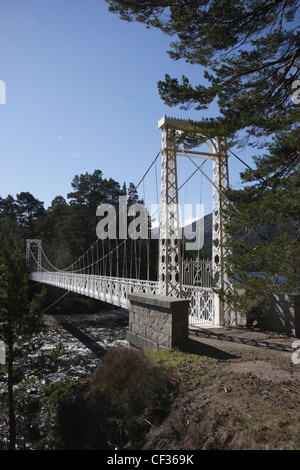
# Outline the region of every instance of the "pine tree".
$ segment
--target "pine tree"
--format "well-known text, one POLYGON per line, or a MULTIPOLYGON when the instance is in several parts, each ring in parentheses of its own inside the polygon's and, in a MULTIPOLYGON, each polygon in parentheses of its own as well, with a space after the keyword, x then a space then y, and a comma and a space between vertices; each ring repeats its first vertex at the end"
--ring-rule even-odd
MULTIPOLYGON (((229 190, 227 195, 238 210, 227 207, 228 250, 232 253, 228 258, 227 268, 229 275, 234 276, 243 295, 235 296, 237 307, 251 319, 262 313, 267 306, 267 299, 270 292, 290 292, 300 287, 299 263, 300 255, 299 231, 300 183, 299 121, 300 109, 298 97, 300 85, 299 80, 300 67, 299 0, 253 0, 244 2, 240 0, 145 0, 138 2, 131 0, 106 0, 111 11, 127 21, 139 21, 149 27, 158 28, 172 38, 169 54, 174 60, 183 60, 199 68, 202 79, 200 84, 192 85, 188 77, 183 76, 181 81, 166 74, 165 79, 158 82, 158 92, 167 106, 179 106, 183 109, 207 110, 213 101, 219 106, 219 117, 212 119, 200 119, 194 122, 195 129, 208 137, 223 136, 227 138, 228 150, 236 146, 250 145, 266 149, 263 156, 253 155, 252 169, 246 167, 242 177, 244 188, 238 191, 229 190), (249 277, 248 272, 253 271, 264 271, 265 277, 249 277), (276 280, 281 273, 288 280, 280 285, 276 280)), ((186 146, 197 145, 196 134, 182 136, 186 146)))
POLYGON ((22 348, 22 344, 30 339, 34 333, 38 332, 42 326, 42 316, 40 306, 44 293, 43 291, 29 300, 28 281, 22 240, 17 236, 8 222, 2 228, 0 251, 0 337, 6 344, 7 370, 8 406, 9 416, 9 449, 15 449, 17 436, 14 390, 14 386, 18 381, 19 370, 16 363, 16 359, 20 357, 21 352, 26 353, 22 348))

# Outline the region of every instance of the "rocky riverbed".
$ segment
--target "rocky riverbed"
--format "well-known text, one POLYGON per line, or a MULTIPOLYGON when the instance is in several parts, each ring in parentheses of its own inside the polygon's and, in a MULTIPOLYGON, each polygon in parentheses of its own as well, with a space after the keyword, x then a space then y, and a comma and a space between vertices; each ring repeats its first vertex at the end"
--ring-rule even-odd
POLYGON ((59 370, 51 380, 64 380, 75 379, 89 376, 98 364, 101 359, 110 347, 118 345, 128 346, 127 342, 128 312, 120 309, 118 310, 111 310, 93 314, 53 315, 45 316, 46 331, 42 348, 45 351, 62 345, 64 352, 61 359, 62 365, 59 370))
MULTIPOLYGON (((45 386, 59 382, 68 382, 87 378, 91 376, 103 357, 110 348, 117 345, 128 346, 129 344, 126 339, 128 326, 128 311, 121 309, 116 309, 87 314, 51 315, 44 315, 45 328, 37 338, 31 340, 39 343, 39 347, 33 356, 25 357, 24 368, 30 370, 30 364, 36 360, 40 365, 39 372, 27 372, 27 381, 15 386, 15 395, 17 402, 17 407, 29 405, 33 398, 39 399, 45 386), (55 358, 57 352, 56 360, 51 363, 51 357, 55 358)), ((6 375, 2 369, 0 373, 0 448, 6 448, 7 444, 8 428, 6 375)), ((39 419, 39 428, 43 428, 48 410, 44 407, 39 419)), ((18 449, 25 445, 23 436, 18 442, 18 449)), ((26 448, 33 448, 31 443, 27 443, 26 448)))

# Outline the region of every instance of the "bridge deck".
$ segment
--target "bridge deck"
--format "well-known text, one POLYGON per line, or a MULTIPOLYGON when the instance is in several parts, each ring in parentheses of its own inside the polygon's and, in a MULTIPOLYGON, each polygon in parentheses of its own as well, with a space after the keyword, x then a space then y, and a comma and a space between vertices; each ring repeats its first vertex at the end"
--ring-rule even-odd
MULTIPOLYGON (((38 272, 33 272, 29 275, 29 279, 36 282, 40 282, 93 298, 127 309, 129 308, 128 294, 137 293, 159 294, 159 288, 158 281, 141 280, 84 274, 60 271, 55 272, 43 271, 38 272)), ((213 294, 211 288, 206 288, 184 285, 183 290, 184 297, 190 300, 189 324, 213 324, 213 294)))

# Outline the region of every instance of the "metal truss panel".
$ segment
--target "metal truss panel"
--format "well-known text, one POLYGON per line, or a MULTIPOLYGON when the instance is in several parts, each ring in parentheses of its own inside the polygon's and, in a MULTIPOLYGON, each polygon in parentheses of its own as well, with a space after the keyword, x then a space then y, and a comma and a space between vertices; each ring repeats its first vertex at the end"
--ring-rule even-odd
POLYGON ((36 246, 38 250, 37 253, 37 270, 40 271, 41 269, 41 258, 42 240, 40 239, 27 239, 26 242, 26 262, 28 266, 29 264, 30 258, 30 254, 31 246, 36 246))
MULTIPOLYGON (((164 116, 158 123, 158 128, 162 130, 162 150, 161 193, 161 206, 173 204, 170 219, 162 209, 160 224, 159 271, 159 280, 160 292, 165 295, 182 295, 182 273, 177 270, 181 267, 178 245, 171 236, 168 240, 168 225, 171 220, 177 223, 176 208, 178 204, 176 162, 176 153, 188 156, 205 157, 213 159, 213 202, 212 225, 212 275, 216 288, 226 293, 233 288, 227 277, 225 269, 226 254, 226 233, 224 227, 224 215, 226 211, 226 201, 224 197, 224 190, 229 186, 228 163, 228 157, 225 151, 225 140, 218 137, 205 140, 210 152, 201 152, 183 151, 177 148, 168 138, 168 131, 179 133, 196 128, 191 121, 164 116), (178 259, 178 264, 174 262, 178 259)), ((219 325, 229 324, 233 322, 234 316, 229 304, 222 300, 220 295, 214 293, 211 300, 213 313, 209 315, 209 321, 219 325)), ((197 130, 199 135, 204 136, 197 130)), ((196 303, 200 305, 201 301, 196 303)), ((172 234, 172 229, 169 233, 172 234)))
MULTIPOLYGON (((226 246, 226 235, 224 217, 226 213, 226 201, 223 197, 224 192, 229 186, 228 157, 224 150, 224 140, 215 137, 214 142, 214 146, 217 156, 213 163, 213 196, 212 229, 212 269, 214 282, 217 289, 221 289, 225 294, 224 299, 226 299, 226 295, 234 288, 228 278, 225 268, 226 259, 228 254, 226 246)), ((220 325, 229 325, 233 323, 235 317, 230 305, 227 300, 222 300, 219 295, 214 294, 214 309, 216 313, 215 322, 220 325)))
POLYGON ((159 263, 159 278, 160 294, 169 296, 181 297, 181 284, 182 286, 181 273, 180 244, 179 222, 178 199, 177 172, 176 151, 172 147, 172 142, 169 141, 169 130, 167 126, 162 127, 162 148, 161 153, 162 157, 161 170, 161 200, 160 223, 159 263))

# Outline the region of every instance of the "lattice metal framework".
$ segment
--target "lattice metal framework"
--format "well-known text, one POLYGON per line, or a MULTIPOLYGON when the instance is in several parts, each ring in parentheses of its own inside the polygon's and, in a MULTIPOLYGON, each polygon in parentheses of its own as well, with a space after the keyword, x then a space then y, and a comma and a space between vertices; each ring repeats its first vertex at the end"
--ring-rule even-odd
MULTIPOLYGON (((224 149, 225 145, 224 139, 216 138, 212 140, 213 152, 216 155, 213 161, 213 196, 212 219, 212 271, 216 287, 226 292, 231 288, 224 268, 227 254, 226 249, 226 234, 224 228, 224 215, 226 211, 226 201, 222 195, 229 184, 228 159, 224 149)), ((214 295, 215 324, 226 324, 230 323, 229 316, 229 306, 226 300, 221 300, 218 295, 214 295)))
MULTIPOLYGON (((173 144, 169 136, 172 129, 176 133, 180 133, 188 129, 195 129, 190 121, 164 116, 158 123, 158 128, 162 130, 162 152, 161 189, 161 202, 162 208, 160 223, 159 273, 159 285, 160 293, 164 295, 181 296, 182 292, 182 279, 179 242, 174 236, 176 224, 178 220, 178 199, 176 155, 182 155, 189 158, 204 158, 213 160, 213 181, 209 179, 213 186, 213 201, 212 234, 213 243, 212 254, 212 274, 217 288, 226 290, 231 287, 228 282, 224 268, 226 256, 225 248, 224 213, 226 202, 223 196, 223 190, 229 186, 228 163, 228 157, 225 151, 225 140, 218 137, 205 140, 210 152, 199 152, 180 149, 173 144), (165 205, 169 206, 169 217, 164 209, 165 205)), ((228 323, 229 313, 229 306, 222 302, 217 294, 213 294, 214 323, 219 324, 228 323)))
POLYGON ((41 269, 41 256, 42 244, 42 240, 40 239, 27 239, 26 242, 26 261, 28 266, 29 266, 30 258, 30 251, 32 246, 38 247, 37 248, 37 270, 40 271, 41 269))
POLYGON ((211 288, 211 280, 212 264, 210 260, 204 260, 194 259, 192 260, 184 260, 182 263, 182 280, 183 284, 192 286, 196 287, 211 288))
POLYGON ((160 231, 159 256, 159 278, 160 294, 168 296, 181 297, 182 291, 180 248, 179 217, 178 204, 177 166, 176 157, 176 151, 170 135, 171 126, 163 119, 159 126, 162 130, 162 146, 161 153, 162 157, 161 170, 161 192, 160 231))
MULTIPOLYGON (((29 276, 30 281, 40 282, 103 301, 124 308, 129 309, 129 304, 128 295, 134 293, 159 294, 159 285, 158 281, 141 280, 135 279, 119 278, 107 276, 100 276, 88 274, 81 274, 64 271, 60 271, 52 272, 44 270, 40 267, 37 272, 32 272, 29 276)), ((183 296, 190 301, 189 318, 189 324, 196 325, 210 323, 213 319, 213 294, 212 289, 186 285, 182 285, 183 296)))

